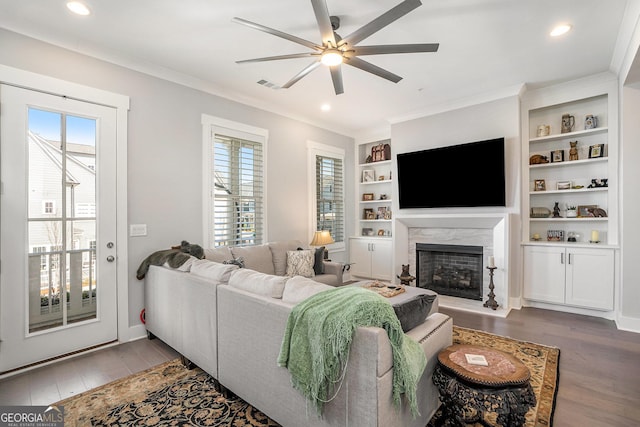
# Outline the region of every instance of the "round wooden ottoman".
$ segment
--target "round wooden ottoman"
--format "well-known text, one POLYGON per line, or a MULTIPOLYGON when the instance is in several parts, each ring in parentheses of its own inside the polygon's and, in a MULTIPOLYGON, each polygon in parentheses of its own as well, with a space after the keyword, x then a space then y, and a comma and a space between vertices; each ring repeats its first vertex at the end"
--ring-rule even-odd
POLYGON ((497 413, 496 422, 505 427, 515 427, 524 425, 526 412, 536 404, 536 398, 529 381, 530 377, 529 369, 513 355, 486 347, 480 346, 455 344, 441 351, 438 356, 438 362, 433 377, 433 381, 439 391, 442 404, 443 415, 439 419, 438 425, 453 426, 463 426, 469 423, 478 422, 486 426, 490 425, 485 420, 485 413, 497 413), (481 363, 486 362, 486 367, 481 363))

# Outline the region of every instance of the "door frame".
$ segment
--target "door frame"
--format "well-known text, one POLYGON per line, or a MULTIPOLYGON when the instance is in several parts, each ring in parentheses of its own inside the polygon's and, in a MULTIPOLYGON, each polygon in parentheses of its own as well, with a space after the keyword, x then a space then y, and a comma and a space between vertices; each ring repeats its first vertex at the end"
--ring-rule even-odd
POLYGON ((0 83, 86 102, 112 107, 116 109, 116 234, 117 238, 116 253, 117 328, 118 342, 126 342, 141 335, 133 332, 129 324, 128 278, 127 189, 127 143, 128 111, 130 107, 130 100, 128 96, 107 91, 7 66, 0 64, 0 83))

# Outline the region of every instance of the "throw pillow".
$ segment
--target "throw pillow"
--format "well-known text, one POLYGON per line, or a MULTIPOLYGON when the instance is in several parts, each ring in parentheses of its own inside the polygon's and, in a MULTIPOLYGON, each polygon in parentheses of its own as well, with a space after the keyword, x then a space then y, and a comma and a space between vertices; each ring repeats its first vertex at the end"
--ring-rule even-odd
POLYGON ((282 301, 287 303, 296 304, 311 296, 323 291, 336 288, 332 286, 316 282, 314 280, 300 276, 294 276, 286 282, 282 297, 282 301))
POLYGON ((393 305, 394 310, 401 324, 403 331, 406 332, 412 329, 423 322, 426 318, 431 308, 433 302, 437 296, 432 294, 422 294, 397 304, 393 305))
POLYGON ((233 257, 230 250, 226 245, 221 247, 204 249, 204 254, 206 259, 220 263, 221 263, 225 260, 229 259, 233 257))
MULTIPOLYGON (((323 246, 315 249, 314 256, 314 263, 313 267, 315 276, 325 274, 324 261, 324 257, 325 247, 323 246)), ((305 250, 298 246, 297 250, 305 250)))
POLYGON ((324 274, 324 256, 325 248, 326 247, 322 246, 315 249, 314 264, 314 271, 315 275, 319 275, 324 274))
POLYGON ((296 251, 287 251, 287 265, 286 276, 295 276, 297 275, 305 277, 314 277, 315 275, 313 267, 315 258, 312 250, 300 250, 296 251))

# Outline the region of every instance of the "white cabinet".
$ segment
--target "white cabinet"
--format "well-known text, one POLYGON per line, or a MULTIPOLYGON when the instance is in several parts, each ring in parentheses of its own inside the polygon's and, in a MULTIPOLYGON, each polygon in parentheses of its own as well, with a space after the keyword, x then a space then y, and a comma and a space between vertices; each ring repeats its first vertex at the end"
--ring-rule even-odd
POLYGON ((350 261, 352 264, 350 269, 352 276, 385 280, 392 280, 392 243, 389 239, 371 238, 352 238, 350 241, 350 261))
POLYGON ((529 245, 524 247, 524 284, 523 297, 529 300, 555 304, 561 304, 599 310, 614 310, 614 250, 583 247, 568 247, 556 245, 544 246, 529 245))

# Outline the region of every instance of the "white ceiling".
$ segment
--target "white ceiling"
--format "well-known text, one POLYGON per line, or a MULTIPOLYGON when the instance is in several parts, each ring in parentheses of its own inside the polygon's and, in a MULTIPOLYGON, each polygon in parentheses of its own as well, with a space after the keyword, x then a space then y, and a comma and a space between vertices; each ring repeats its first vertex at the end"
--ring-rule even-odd
MULTIPOLYGON (((256 83, 263 79, 281 86, 310 63, 311 59, 296 59, 236 65, 237 60, 308 51, 305 47, 231 21, 233 17, 240 17, 318 43, 320 38, 310 0, 86 0, 93 13, 87 17, 76 16, 67 11, 64 0, 0 0, 0 27, 100 58, 315 124, 350 135, 356 135, 364 129, 379 128, 388 123, 462 104, 470 100, 480 101, 518 93, 522 86, 538 87, 610 70, 617 72, 637 18, 625 9, 630 0, 422 0, 423 5, 358 44, 440 43, 439 52, 368 56, 366 60, 403 77, 398 85, 352 67, 343 66, 344 94, 335 96, 328 69, 320 67, 288 89, 273 90, 256 83), (563 37, 553 38, 548 35, 553 26, 562 22, 573 24, 573 30, 563 37), (332 104, 331 112, 321 112, 322 103, 332 104)), ((340 35, 347 35, 398 4, 402 0, 327 0, 328 12, 341 18, 340 35)))

